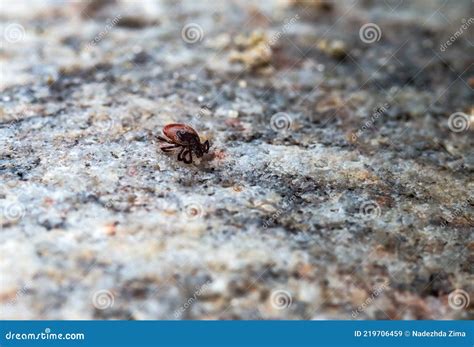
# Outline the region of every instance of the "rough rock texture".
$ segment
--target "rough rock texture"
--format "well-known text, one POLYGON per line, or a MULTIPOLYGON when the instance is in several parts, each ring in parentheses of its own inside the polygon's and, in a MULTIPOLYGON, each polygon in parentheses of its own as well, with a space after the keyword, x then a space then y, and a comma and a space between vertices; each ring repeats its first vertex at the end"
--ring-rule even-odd
POLYGON ((411 2, 383 1, 307 2, 175 1, 23 2, 1 3, 0 192, 0 318, 44 319, 473 319, 474 212, 473 100, 472 29, 468 16, 473 6, 470 1, 411 2), (190 123, 212 144, 210 153, 190 166, 177 161, 175 155, 161 153, 155 136, 169 122, 190 123), (374 36, 362 36, 361 27, 371 22, 374 36), (455 36, 464 22, 468 29, 455 36), (443 50, 441 45, 456 36, 443 50))

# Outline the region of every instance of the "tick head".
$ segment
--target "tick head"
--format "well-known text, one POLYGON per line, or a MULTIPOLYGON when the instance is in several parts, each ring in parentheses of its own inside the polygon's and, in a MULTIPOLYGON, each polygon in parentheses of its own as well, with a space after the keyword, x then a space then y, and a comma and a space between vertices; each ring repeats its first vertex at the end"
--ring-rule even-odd
POLYGON ((196 146, 200 141, 198 136, 196 133, 190 132, 185 129, 181 130, 176 131, 176 136, 179 141, 184 144, 187 144, 191 146, 196 146))
POLYGON ((198 145, 194 146, 193 145, 193 150, 198 158, 202 157, 204 153, 203 149, 201 144, 199 143, 198 145))
POLYGON ((199 143, 196 147, 195 145, 193 149, 196 154, 197 157, 202 157, 204 154, 209 152, 209 141, 207 140, 203 143, 199 143))

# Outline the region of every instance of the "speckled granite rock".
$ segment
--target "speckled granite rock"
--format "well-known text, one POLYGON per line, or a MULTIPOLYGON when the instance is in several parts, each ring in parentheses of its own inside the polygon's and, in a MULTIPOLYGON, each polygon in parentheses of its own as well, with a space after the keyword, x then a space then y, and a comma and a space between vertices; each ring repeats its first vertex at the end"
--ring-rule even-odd
POLYGON ((472 84, 472 26, 442 48, 463 24, 470 26, 471 1, 401 3, 388 1, 369 6, 364 2, 231 2, 97 2, 22 2, 1 5, 2 44, 1 52, 0 151, 0 317, 18 319, 272 319, 472 319, 474 246, 472 84), (167 122, 191 123, 212 145, 210 153, 190 166, 177 162, 175 156, 160 152, 155 136, 167 122), (361 30, 371 24, 372 37, 361 30))

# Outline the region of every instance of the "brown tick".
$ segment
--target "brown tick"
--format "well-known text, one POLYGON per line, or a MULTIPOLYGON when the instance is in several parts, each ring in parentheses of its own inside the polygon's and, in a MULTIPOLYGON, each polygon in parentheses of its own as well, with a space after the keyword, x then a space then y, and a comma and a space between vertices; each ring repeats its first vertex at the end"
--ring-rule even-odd
POLYGON ((190 126, 183 124, 168 124, 163 129, 163 134, 167 137, 158 136, 159 140, 168 144, 160 147, 162 151, 169 152, 180 147, 181 149, 178 155, 178 161, 182 161, 187 164, 192 163, 192 155, 193 151, 198 158, 202 157, 204 153, 208 153, 210 145, 207 140, 202 144, 197 132, 190 126))

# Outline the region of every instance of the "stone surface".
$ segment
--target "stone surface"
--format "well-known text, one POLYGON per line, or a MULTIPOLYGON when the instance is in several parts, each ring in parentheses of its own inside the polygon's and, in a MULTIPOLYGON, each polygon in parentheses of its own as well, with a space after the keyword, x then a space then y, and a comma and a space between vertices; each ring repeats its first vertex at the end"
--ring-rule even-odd
POLYGON ((2 26, 0 124, 0 318, 22 319, 472 319, 474 245, 472 84, 472 26, 444 48, 440 47, 458 32, 472 7, 471 1, 377 2, 286 2, 142 1, 56 2, 15 1, 8 5, 2 1, 0 18, 2 26), (167 122, 191 123, 212 145, 210 153, 190 166, 177 161, 176 156, 160 152, 155 136, 167 122), (374 22, 375 38, 362 36, 361 27, 374 22), (456 122, 449 116, 458 112, 456 122))

